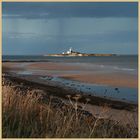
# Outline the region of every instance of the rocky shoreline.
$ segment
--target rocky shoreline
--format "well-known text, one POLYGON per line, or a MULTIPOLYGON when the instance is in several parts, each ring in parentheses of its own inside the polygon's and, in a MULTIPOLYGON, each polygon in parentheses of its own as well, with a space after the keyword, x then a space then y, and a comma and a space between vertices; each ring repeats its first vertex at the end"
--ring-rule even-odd
MULTIPOLYGON (((37 78, 35 77, 30 78, 30 79, 23 76, 23 77, 18 76, 14 75, 11 75, 7 73, 5 73, 5 77, 7 77, 13 82, 20 84, 20 83, 24 83, 24 84, 32 87, 33 88, 39 87, 37 88, 40 89, 41 89, 47 92, 51 95, 52 95, 65 99, 67 99, 67 95, 75 96, 77 94, 81 94, 77 91, 74 91, 66 88, 53 85, 48 85, 38 82, 40 81, 34 80, 37 78)), ((102 106, 106 105, 112 108, 121 110, 125 110, 132 111, 136 109, 137 107, 137 105, 136 104, 128 103, 120 101, 111 100, 103 98, 90 95, 88 95, 82 94, 80 100, 79 98, 79 102, 84 103, 85 103, 87 98, 89 98, 90 99, 89 104, 94 105, 102 106)))

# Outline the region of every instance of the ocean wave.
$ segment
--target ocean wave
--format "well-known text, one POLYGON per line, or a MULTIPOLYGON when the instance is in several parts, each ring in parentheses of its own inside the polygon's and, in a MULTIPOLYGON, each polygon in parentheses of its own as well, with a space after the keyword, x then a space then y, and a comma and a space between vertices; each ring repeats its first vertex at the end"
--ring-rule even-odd
POLYGON ((130 71, 135 71, 137 69, 127 68, 120 68, 116 66, 112 67, 117 70, 130 71))

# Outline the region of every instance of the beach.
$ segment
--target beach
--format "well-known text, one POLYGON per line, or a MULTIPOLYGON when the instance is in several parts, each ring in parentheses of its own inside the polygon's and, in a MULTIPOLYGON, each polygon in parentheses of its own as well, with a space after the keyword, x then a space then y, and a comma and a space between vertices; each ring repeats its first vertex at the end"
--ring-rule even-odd
POLYGON ((3 76, 6 80, 10 82, 11 87, 18 89, 26 95, 26 88, 30 93, 32 90, 40 96, 44 93, 42 98, 43 102, 47 102, 49 98, 53 98, 52 103, 51 103, 55 110, 59 109, 62 113, 65 107, 77 105, 79 111, 81 111, 86 114, 88 120, 91 120, 92 117, 97 119, 99 117, 105 121, 108 120, 112 121, 114 126, 118 125, 122 127, 130 126, 134 129, 137 129, 138 119, 138 102, 137 87, 138 85, 137 72, 132 69, 125 69, 123 68, 119 69, 115 66, 101 65, 85 63, 58 62, 47 62, 17 61, 2 62, 2 70, 3 76), (63 101, 63 106, 58 106, 63 101))
POLYGON ((113 65, 100 65, 88 63, 80 63, 74 62, 76 63, 66 62, 28 62, 24 61, 26 62, 3 62, 3 71, 6 72, 10 73, 17 77, 23 78, 30 81, 35 81, 35 82, 47 85, 52 85, 58 87, 64 88, 78 92, 85 95, 92 96, 100 97, 104 99, 115 101, 119 101, 133 104, 137 104, 138 103, 138 99, 137 95, 138 89, 137 90, 138 85, 138 81, 137 72, 135 69, 125 68, 119 68, 113 65))
POLYGON ((138 102, 138 93, 137 95, 138 89, 138 78, 137 69, 119 67, 112 65, 95 64, 89 63, 65 62, 65 60, 62 64, 62 62, 4 62, 3 65, 3 70, 8 70, 12 73, 19 76, 23 76, 27 79, 33 79, 34 76, 38 78, 34 78, 35 81, 41 81, 41 83, 46 83, 52 85, 69 88, 81 92, 93 95, 93 96, 97 96, 113 100, 117 100, 125 102, 133 103, 137 104, 138 102), (48 81, 49 77, 51 77, 50 80, 49 79, 48 81))
POLYGON ((9 62, 5 63, 4 62, 3 67, 5 67, 11 69, 14 71, 17 69, 18 71, 22 70, 21 71, 25 70, 27 73, 28 75, 28 71, 30 73, 41 75, 39 74, 45 75, 49 75, 61 77, 70 79, 77 80, 83 82, 94 84, 104 84, 106 85, 128 87, 137 88, 138 85, 137 74, 131 74, 127 73, 124 71, 115 71, 104 69, 101 68, 103 67, 96 67, 90 70, 89 71, 89 67, 85 65, 84 66, 72 64, 62 63, 49 62, 45 63, 41 62, 27 63, 20 64, 22 63, 12 63, 9 62), (14 69, 13 67, 14 65, 14 69))
MULTIPOLYGON (((94 116, 102 115, 100 117, 112 120, 118 122, 118 124, 125 126, 128 124, 133 126, 137 127, 138 119, 137 105, 125 103, 123 102, 107 100, 102 98, 94 97, 82 94, 79 100, 78 101, 78 105, 81 109, 82 106, 84 106, 84 110, 89 112, 90 115, 90 113, 94 116), (88 104, 86 103, 87 101, 88 99, 88 104), (124 120, 125 117, 125 122, 124 120)), ((30 78, 22 77, 18 77, 14 75, 10 75, 6 73, 2 75, 5 79, 5 83, 9 82, 13 85, 11 86, 21 90, 23 92, 27 91, 25 90, 26 88, 30 91, 34 90, 36 92, 41 91, 39 94, 41 95, 43 91, 44 99, 45 100, 47 101, 46 96, 46 94, 48 99, 48 96, 52 96, 52 97, 57 99, 58 101, 61 100, 66 104, 69 104, 68 96, 71 96, 71 99, 74 105, 74 97, 77 95, 79 95, 79 92, 65 88, 59 87, 55 85, 52 85, 44 84, 39 81, 35 80, 37 78, 35 77, 30 78)))
POLYGON ((138 76, 137 69, 131 62, 129 67, 128 63, 124 68, 124 65, 126 62, 122 64, 118 61, 115 60, 113 63, 109 63, 105 64, 106 62, 102 63, 98 62, 98 63, 81 62, 80 58, 75 59, 71 58, 64 58, 63 62, 61 58, 51 58, 47 61, 39 60, 34 61, 30 60, 28 62, 24 60, 10 61, 6 61, 2 63, 2 67, 3 75, 16 85, 21 85, 21 87, 25 85, 33 89, 43 90, 44 93, 49 93, 49 96, 53 96, 59 100, 60 99, 67 103, 69 101, 67 96, 70 96, 73 102, 76 95, 80 95, 80 99, 78 101, 78 106, 84 106, 88 99, 88 105, 87 103, 84 109, 90 113, 95 116, 100 114, 103 118, 108 118, 113 121, 117 121, 121 125, 126 126, 127 124, 135 126, 138 122, 138 110, 137 112, 138 106, 138 76), (127 118, 124 122, 124 117, 127 118))

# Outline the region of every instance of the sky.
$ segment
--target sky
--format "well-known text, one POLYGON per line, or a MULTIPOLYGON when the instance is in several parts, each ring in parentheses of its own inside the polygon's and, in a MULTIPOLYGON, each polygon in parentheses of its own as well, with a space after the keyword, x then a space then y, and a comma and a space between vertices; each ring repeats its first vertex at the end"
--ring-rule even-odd
POLYGON ((85 53, 103 53, 126 54, 138 54, 138 2, 2 2, 2 51, 3 55, 40 55, 54 53, 61 53, 66 51, 72 46, 73 50, 85 53))

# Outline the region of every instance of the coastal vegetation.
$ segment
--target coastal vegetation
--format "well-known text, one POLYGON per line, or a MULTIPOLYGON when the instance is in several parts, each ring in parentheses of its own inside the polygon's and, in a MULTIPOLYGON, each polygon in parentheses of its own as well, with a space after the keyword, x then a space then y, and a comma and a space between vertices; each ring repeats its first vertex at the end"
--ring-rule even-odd
POLYGON ((126 126, 120 125, 117 121, 113 121, 108 118, 100 115, 107 110, 108 110, 108 106, 103 106, 102 112, 101 112, 96 116, 94 116, 89 112, 83 109, 90 100, 91 99, 87 98, 84 106, 79 106, 78 101, 82 96, 78 94, 73 97, 71 95, 67 95, 67 101, 66 101, 43 92, 44 91, 36 89, 32 89, 24 85, 24 83, 21 83, 18 85, 3 77, 2 82, 2 92, 3 90, 2 99, 2 134, 3 138, 134 138, 138 137, 138 130, 136 126, 132 126, 128 124, 126 126))

